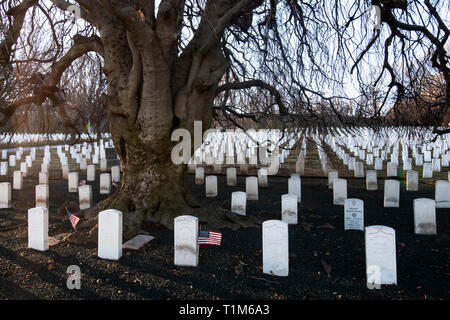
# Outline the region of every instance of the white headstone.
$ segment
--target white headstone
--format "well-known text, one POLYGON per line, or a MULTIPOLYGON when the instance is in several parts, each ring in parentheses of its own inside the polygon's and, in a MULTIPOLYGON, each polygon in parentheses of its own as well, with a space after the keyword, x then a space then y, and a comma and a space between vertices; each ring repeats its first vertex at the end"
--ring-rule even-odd
POLYGON ((301 201, 301 180, 300 176, 292 175, 288 180, 288 194, 294 195, 297 196, 297 200, 299 204, 301 201))
POLYGON ((196 167, 195 172, 195 184, 199 185, 204 184, 204 167, 196 167))
POLYGON ((239 215, 245 216, 246 214, 246 206, 247 194, 244 192, 239 191, 235 192, 232 192, 231 209, 232 212, 239 215))
POLYGON ((377 170, 383 170, 383 162, 381 158, 377 157, 376 159, 375 157, 374 169, 377 170))
POLYGON ((440 172, 441 170, 441 163, 440 158, 433 158, 432 161, 432 168, 433 172, 440 172))
POLYGON ((0 208, 11 208, 11 183, 7 182, 4 182, 0 183, 0 208))
POLYGON ((123 219, 122 212, 118 210, 113 209, 109 209, 100 212, 98 218, 98 257, 103 258, 101 259, 118 260, 122 255, 122 227, 123 219))
POLYGON ((418 176, 418 172, 413 170, 409 170, 408 172, 407 170, 406 181, 406 190, 409 191, 418 191, 418 182, 419 184, 418 176))
POLYGON ((81 158, 80 161, 80 170, 86 170, 87 168, 87 159, 85 158, 81 158))
POLYGON ((48 172, 39 172, 39 184, 47 184, 47 186, 49 181, 48 176, 48 172))
POLYGON ((174 219, 174 264, 181 266, 198 266, 199 247, 198 244, 198 218, 191 216, 184 215, 186 216, 180 216, 174 219))
POLYGON ((385 180, 384 189, 384 207, 399 207, 400 187, 400 182, 397 180, 385 180))
POLYGON ((227 175, 227 185, 230 186, 236 186, 237 178, 236 171, 237 173, 236 168, 232 167, 228 167, 226 171, 227 175))
POLYGON ((20 167, 20 171, 22 172, 23 176, 23 177, 27 177, 28 172, 28 168, 26 163, 25 162, 21 162, 20 167))
POLYGON ((111 176, 112 182, 120 182, 120 166, 116 165, 118 166, 112 166, 111 169, 111 176))
POLYGON ((345 200, 344 209, 344 230, 359 230, 364 231, 364 203, 361 199, 350 198, 345 200))
POLYGON ((432 178, 433 176, 433 168, 431 163, 427 162, 423 164, 423 178, 432 178))
POLYGON ((258 170, 258 181, 259 187, 268 187, 268 181, 267 170, 266 168, 262 168, 258 170))
POLYGON ((79 175, 78 172, 70 172, 68 175, 68 192, 78 192, 79 179, 79 175))
POLYGON ((388 164, 387 162, 387 177, 397 177, 397 163, 393 162, 389 162, 388 164))
POLYGON ((103 173, 101 174, 100 175, 100 194, 109 194, 111 191, 111 175, 108 173, 103 173))
POLYGON ((105 159, 101 159, 100 162, 100 167, 101 171, 106 171, 107 169, 107 160, 105 159))
POLYGON ((288 276, 289 272, 289 247, 288 224, 285 222, 277 220, 269 220, 264 222, 262 226, 263 230, 263 273, 270 274, 277 276, 288 276))
POLYGON ((363 162, 355 162, 354 170, 354 174, 355 178, 364 178, 364 166, 363 162))
POLYGON ((391 285, 389 284, 397 285, 396 251, 396 245, 395 230, 389 227, 376 225, 374 226, 365 227, 365 241, 366 265, 367 285, 371 284, 374 285, 391 285))
POLYGON ((0 175, 7 175, 8 173, 8 162, 1 162, 0 165, 0 175))
POLYGON ((22 189, 23 185, 23 176, 21 171, 14 171, 13 176, 13 188, 14 190, 18 190, 22 189))
POLYGON ((89 181, 95 181, 95 165, 92 164, 87 166, 87 176, 86 180, 89 181))
POLYGON ((413 205, 414 209, 414 215, 415 233, 418 234, 429 235, 433 235, 437 234, 436 221, 436 213, 435 200, 431 199, 423 198, 414 199, 413 205))
POLYGON ((48 208, 36 207, 38 208, 32 208, 28 210, 28 248, 44 251, 48 250, 49 247, 48 242, 48 208))
POLYGON ((68 180, 69 170, 69 166, 67 165, 62 165, 62 170, 63 178, 64 180, 68 180))
POLYGON ((246 177, 246 188, 247 200, 258 200, 258 178, 253 176, 251 177, 246 177))
POLYGON ((40 184, 35 186, 35 193, 36 207, 40 207, 47 208, 48 210, 49 196, 49 185, 47 184, 40 184))
POLYGON ((369 191, 373 191, 378 189, 377 180, 377 171, 375 170, 368 170, 366 174, 366 189, 369 191))
POLYGON ((16 156, 14 155, 10 155, 9 158, 9 166, 11 167, 15 167, 16 165, 16 156))
POLYGON ((282 221, 283 221, 289 224, 297 224, 298 220, 298 203, 297 196, 293 194, 286 194, 282 195, 282 221))
POLYGON ((443 180, 439 180, 435 182, 435 194, 436 208, 450 208, 450 182, 443 180))
POLYGON ((205 195, 208 199, 209 198, 217 197, 218 193, 218 189, 217 176, 212 176, 211 174, 210 176, 206 176, 205 183, 205 195))
POLYGON ((347 198, 347 180, 345 179, 335 179, 333 183, 333 204, 336 205, 344 205, 347 198))
POLYGON ((353 157, 349 157, 348 164, 348 169, 349 171, 353 171, 355 167, 355 158, 353 157))
POLYGON ((42 163, 41 166, 41 171, 39 172, 48 172, 49 165, 46 163, 42 163))
POLYGON ((417 166, 423 166, 424 162, 424 160, 423 155, 418 154, 415 158, 416 167, 417 166))
POLYGON ((334 170, 328 173, 328 187, 329 189, 333 189, 333 183, 335 179, 338 179, 338 171, 334 170))
POLYGON ((82 210, 87 209, 91 207, 92 195, 92 186, 90 185, 82 185, 84 186, 80 186, 78 190, 79 194, 79 204, 80 210, 82 210))

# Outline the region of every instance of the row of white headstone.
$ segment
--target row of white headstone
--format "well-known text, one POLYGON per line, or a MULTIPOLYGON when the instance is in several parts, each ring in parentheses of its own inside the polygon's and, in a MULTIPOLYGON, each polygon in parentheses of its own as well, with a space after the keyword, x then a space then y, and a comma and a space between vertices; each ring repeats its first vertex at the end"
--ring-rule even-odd
MULTIPOLYGON (((86 209, 91 207, 92 197, 92 186, 88 185, 79 185, 79 172, 69 172, 68 162, 64 152, 62 151, 63 145, 56 146, 61 165, 63 172, 63 178, 68 180, 68 192, 79 192, 79 197, 80 209, 86 209)), ((36 207, 43 207, 48 208, 49 196, 49 171, 51 155, 50 154, 50 146, 45 146, 43 162, 39 174, 39 183, 36 187, 36 207)), ((13 172, 13 190, 20 190, 23 188, 23 178, 27 176, 28 168, 32 167, 32 163, 36 158, 36 148, 30 148, 30 156, 26 156, 27 161, 21 164, 21 170, 13 172)), ((120 166, 111 166, 111 173, 104 173, 100 174, 100 194, 109 194, 111 191, 111 182, 120 182, 120 166)), ((11 204, 11 185, 8 181, 0 184, 0 206, 4 208, 10 208, 11 204)), ((89 155, 92 148, 91 144, 84 143, 81 145, 70 146, 66 145, 64 147, 66 151, 70 151, 73 159, 77 156, 77 152, 81 151, 83 155, 89 155)), ((24 153, 24 149, 20 146, 14 155, 9 155, 10 162, 1 162, 0 169, 2 175, 6 175, 8 170, 8 165, 15 166, 15 159, 20 159, 24 153)), ((86 165, 87 173, 87 181, 95 181, 95 165, 86 165)), ((99 153, 102 158, 105 156, 104 151, 103 142, 101 139, 99 148, 96 142, 94 143, 95 155, 99 153)), ((8 150, 2 150, 2 158, 8 158, 8 150)), ((107 170, 106 163, 106 159, 101 159, 104 164, 104 170, 107 170)), ((110 141, 105 143, 108 148, 112 142, 110 141)), ((81 163, 86 158, 81 158, 81 163)))
MULTIPOLYGON (((396 259, 396 249, 395 230, 385 226, 367 226, 365 232, 366 266, 367 282, 371 284, 397 284, 396 259)), ((289 247, 288 222, 277 220, 269 220, 262 223, 263 273, 279 276, 289 276, 289 247)), ((180 216, 174 219, 174 264, 180 266, 198 266, 199 258, 199 250, 198 237, 199 231, 198 218, 191 216, 180 216)), ((118 260, 122 255, 122 243, 123 217, 121 211, 110 209, 99 213, 98 222, 98 257, 111 260, 118 260)), ((49 249, 48 238, 48 208, 37 207, 28 210, 28 247, 36 250, 45 251, 49 249)), ((416 232, 423 234, 432 234, 435 224, 430 223, 435 216, 431 210, 434 203, 432 199, 416 199, 414 203, 414 217, 416 225, 416 232)), ((360 199, 348 199, 349 203, 345 215, 358 215, 364 209, 360 199)), ((360 220, 353 218, 353 225, 346 225, 346 229, 356 228, 360 229, 363 224, 360 220)))
MULTIPOLYGON (((100 211, 98 219, 98 255, 100 258, 107 259, 116 260, 120 258, 122 254, 122 214, 119 210, 109 209, 109 210, 100 211)), ((36 207, 28 210, 28 246, 29 248, 41 251, 45 251, 49 249, 48 234, 49 218, 48 213, 48 209, 43 207, 36 207)))
MULTIPOLYGON (((395 230, 388 226, 366 226, 365 231, 366 265, 367 282, 377 284, 397 284, 396 259, 396 249, 395 230)), ((288 222, 277 220, 268 220, 263 223, 262 228, 262 233, 263 273, 284 277, 289 275, 289 243, 288 222)), ((197 267, 199 262, 199 254, 198 235, 199 231, 198 218, 191 216, 178 216, 174 222, 174 261, 175 265, 197 267)))

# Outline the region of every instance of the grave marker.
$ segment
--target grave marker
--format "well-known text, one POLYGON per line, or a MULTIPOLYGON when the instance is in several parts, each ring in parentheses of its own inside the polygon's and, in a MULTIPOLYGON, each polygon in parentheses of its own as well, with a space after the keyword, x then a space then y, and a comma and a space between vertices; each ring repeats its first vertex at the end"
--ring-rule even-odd
POLYGON ((345 179, 335 179, 333 183, 333 204, 336 205, 344 205, 347 198, 347 180, 345 179))
POLYGON ((78 172, 70 172, 68 175, 68 192, 78 192, 79 180, 79 176, 78 172))
POLYGON ((232 193, 231 207, 231 211, 236 214, 244 216, 246 215, 246 206, 247 194, 244 192, 238 191, 232 193))
POLYGON ((4 182, 0 183, 0 208, 11 208, 11 183, 9 182, 4 182))
POLYGON ((32 208, 28 210, 28 248, 29 248, 41 251, 45 251, 49 249, 48 240, 48 208, 36 207, 38 208, 32 208))
POLYGON ((374 226, 365 227, 365 242, 366 264, 367 283, 368 287, 371 285, 397 285, 396 256, 396 247, 395 230, 389 227, 376 225, 374 226))
POLYGON ((109 194, 111 191, 111 175, 108 173, 103 173, 101 174, 100 175, 100 194, 109 194))
POLYGON ((246 177, 246 188, 247 200, 258 200, 258 178, 253 176, 251 177, 246 177))
POLYGON ((374 191, 378 189, 377 178, 377 171, 375 170, 368 170, 366 174, 366 189, 369 191, 374 191))
POLYGON ((411 171, 407 171, 406 180, 406 190, 409 191, 418 191, 419 182, 418 177, 418 172, 413 170, 409 170, 411 171))
POLYGON ((350 198, 345 200, 344 209, 344 230, 359 230, 364 231, 364 203, 361 199, 350 198))
POLYGON ((118 260, 122 255, 122 227, 123 219, 122 212, 118 210, 113 209, 109 209, 100 212, 98 218, 98 257, 103 259, 114 260, 118 260))
POLYGON ((198 218, 191 216, 186 215, 175 218, 174 223, 174 264, 180 266, 191 266, 195 267, 198 266, 199 247, 198 244, 198 218))
POLYGON ((415 233, 425 235, 437 235, 436 220, 436 211, 435 200, 431 199, 423 198, 414 199, 413 205, 414 211, 414 215, 415 233))
POLYGON ((92 195, 92 186, 90 185, 82 185, 84 186, 80 186, 78 190, 79 194, 79 206, 80 210, 82 210, 87 209, 91 207, 92 195))
POLYGON ((217 176, 212 176, 211 174, 210 176, 206 176, 205 183, 205 195, 208 199, 209 198, 217 197, 218 193, 218 189, 217 176))
POLYGON ((435 182, 435 194, 436 208, 450 208, 450 182, 443 180, 439 180, 435 182))
POLYGON ((283 221, 289 224, 297 224, 298 220, 298 210, 297 205, 298 203, 297 196, 293 194, 286 194, 282 195, 282 221, 283 221))
POLYGON ((384 189, 384 207, 399 207, 400 186, 400 182, 397 180, 385 180, 384 189))
POLYGON ((288 225, 286 222, 275 220, 269 220, 264 222, 262 226, 263 238, 263 273, 270 274, 277 276, 288 276, 289 272, 289 248, 288 225))
POLYGON ((18 190, 22 189, 23 185, 23 173, 20 171, 14 171, 13 176, 13 188, 14 190, 18 190))
POLYGON ((49 196, 49 185, 47 184, 40 184, 35 186, 35 193, 36 207, 40 207, 47 208, 48 210, 49 196))

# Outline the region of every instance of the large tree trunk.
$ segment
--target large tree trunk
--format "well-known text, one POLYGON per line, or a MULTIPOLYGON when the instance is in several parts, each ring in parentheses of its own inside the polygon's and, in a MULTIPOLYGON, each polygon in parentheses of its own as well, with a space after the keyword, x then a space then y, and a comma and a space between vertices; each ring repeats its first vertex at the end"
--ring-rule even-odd
POLYGON ((100 204, 100 208, 113 208, 124 212, 124 230, 126 234, 136 233, 144 221, 159 223, 171 228, 173 224, 173 219, 190 208, 197 206, 190 193, 186 178, 186 166, 173 164, 170 157, 171 150, 169 142, 160 146, 158 150, 141 144, 131 144, 119 139, 118 145, 121 152, 121 158, 127 158, 122 162, 123 176, 117 191, 112 197, 100 204))
POLYGON ((200 24, 196 34, 179 57, 178 46, 182 25, 183 1, 161 2, 155 22, 144 22, 133 10, 127 13, 119 8, 110 8, 122 23, 107 19, 98 21, 104 52, 104 71, 108 80, 108 93, 104 98, 103 104, 109 112, 110 132, 121 161, 123 172, 122 180, 115 194, 87 213, 93 222, 99 210, 111 208, 121 210, 124 218, 124 237, 128 238, 138 232, 144 221, 155 222, 171 228, 175 217, 184 214, 194 215, 211 226, 218 227, 241 225, 252 225, 249 218, 242 219, 220 209, 192 209, 197 206, 189 191, 186 179, 186 165, 175 165, 171 158, 171 151, 176 142, 171 142, 171 134, 175 129, 182 128, 193 134, 194 121, 202 121, 203 130, 210 128, 212 119, 212 108, 218 84, 229 66, 218 40, 225 27, 248 1, 235 8, 237 1, 231 1, 222 6, 210 3, 205 10, 207 19, 200 24), (211 23, 218 26, 211 33, 211 23))

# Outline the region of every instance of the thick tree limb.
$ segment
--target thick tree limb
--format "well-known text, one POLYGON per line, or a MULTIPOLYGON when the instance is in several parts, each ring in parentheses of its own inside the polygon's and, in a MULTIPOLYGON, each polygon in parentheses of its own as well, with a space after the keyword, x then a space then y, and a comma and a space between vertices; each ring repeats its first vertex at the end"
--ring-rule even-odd
POLYGON ((38 0, 24 0, 21 4, 13 8, 6 13, 13 18, 13 22, 9 29, 6 33, 5 38, 0 44, 0 64, 5 64, 9 63, 11 57, 12 49, 13 45, 15 45, 20 34, 26 13, 29 8, 37 4, 38 0))
POLYGON ((222 92, 230 90, 238 90, 247 89, 253 87, 259 87, 270 92, 270 94, 274 96, 277 104, 279 108, 280 115, 283 116, 288 115, 287 110, 281 96, 280 92, 274 87, 261 80, 255 79, 256 80, 251 80, 240 82, 233 82, 224 84, 218 87, 216 91, 216 96, 222 92))
POLYGON ((87 37, 78 36, 74 38, 74 43, 70 50, 57 62, 53 64, 50 72, 44 76, 42 83, 36 88, 33 95, 9 103, 7 107, 0 111, 4 115, 3 119, 0 123, 0 126, 8 121, 8 120, 18 107, 29 104, 40 104, 45 101, 46 98, 50 98, 53 101, 59 101, 61 98, 56 95, 61 93, 57 86, 63 73, 72 63, 76 59, 89 52, 94 51, 102 55, 103 55, 103 48, 100 40, 97 36, 87 37))

